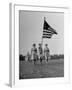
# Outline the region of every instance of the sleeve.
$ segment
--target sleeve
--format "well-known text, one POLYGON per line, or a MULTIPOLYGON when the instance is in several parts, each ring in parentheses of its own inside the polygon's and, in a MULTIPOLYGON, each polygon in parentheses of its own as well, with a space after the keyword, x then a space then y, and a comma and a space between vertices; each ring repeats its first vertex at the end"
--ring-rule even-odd
POLYGON ((31 48, 31 56, 32 54, 33 48, 31 48))
POLYGON ((45 52, 45 47, 44 49, 44 54, 45 52))

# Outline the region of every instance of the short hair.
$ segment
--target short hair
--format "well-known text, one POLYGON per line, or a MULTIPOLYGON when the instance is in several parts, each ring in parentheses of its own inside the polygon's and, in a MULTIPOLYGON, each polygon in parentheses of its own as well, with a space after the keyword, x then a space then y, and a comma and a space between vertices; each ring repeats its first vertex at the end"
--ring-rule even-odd
POLYGON ((45 46, 48 46, 48 44, 45 44, 45 46))
POLYGON ((39 47, 40 46, 43 44, 39 43, 39 47))
POLYGON ((34 46, 36 46, 35 42, 33 45, 34 46))

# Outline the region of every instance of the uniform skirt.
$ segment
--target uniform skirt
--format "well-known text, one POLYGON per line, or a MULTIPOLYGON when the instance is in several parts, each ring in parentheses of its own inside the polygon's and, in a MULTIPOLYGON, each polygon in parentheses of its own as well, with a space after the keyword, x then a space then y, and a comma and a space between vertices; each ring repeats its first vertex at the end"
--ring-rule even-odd
POLYGON ((49 53, 47 51, 45 54, 45 59, 48 59, 49 57, 49 53))
POLYGON ((36 60, 37 58, 37 54, 32 54, 31 56, 31 60, 36 60))

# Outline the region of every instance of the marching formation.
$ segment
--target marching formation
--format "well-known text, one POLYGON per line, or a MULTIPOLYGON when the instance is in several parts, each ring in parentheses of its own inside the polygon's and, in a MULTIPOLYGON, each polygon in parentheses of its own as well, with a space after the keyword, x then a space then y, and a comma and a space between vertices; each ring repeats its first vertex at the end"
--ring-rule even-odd
MULTIPOLYGON (((48 63, 48 61, 50 57, 50 51, 48 47, 48 43, 47 45, 46 43, 43 51, 42 44, 40 43, 37 49, 36 44, 33 44, 31 51, 31 55, 30 56, 28 52, 27 57, 28 62, 29 60, 33 60, 35 65, 36 60, 37 61, 38 60, 40 60, 41 64, 42 62, 42 60, 46 60, 48 63)), ((57 34, 55 35, 59 34, 55 31, 57 30, 55 30, 47 23, 46 18, 47 17, 44 17, 44 21, 43 30, 42 41, 43 43, 43 38, 45 38, 46 39, 47 38, 49 39, 53 36, 51 35, 57 34)))
POLYGON ((31 50, 31 54, 30 58, 28 54, 27 57, 28 55, 28 60, 34 61, 34 65, 36 61, 40 60, 40 63, 42 63, 42 60, 46 60, 48 63, 49 55, 50 57, 50 52, 48 47, 48 43, 47 45, 46 43, 43 51, 42 44, 40 43, 37 49, 36 44, 33 44, 31 50))

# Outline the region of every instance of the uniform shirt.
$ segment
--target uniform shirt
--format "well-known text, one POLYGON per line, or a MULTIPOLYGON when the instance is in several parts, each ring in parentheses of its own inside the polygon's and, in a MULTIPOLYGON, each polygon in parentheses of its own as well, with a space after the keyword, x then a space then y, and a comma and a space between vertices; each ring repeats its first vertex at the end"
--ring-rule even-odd
POLYGON ((39 54, 43 54, 43 50, 42 47, 39 47, 38 50, 39 50, 39 54))
POLYGON ((37 48, 32 48, 31 51, 31 59, 35 59, 37 55, 37 48))
POLYGON ((36 54, 37 52, 37 48, 32 48, 31 51, 31 53, 36 54))
POLYGON ((44 53, 49 53, 49 48, 47 47, 44 48, 44 53))

